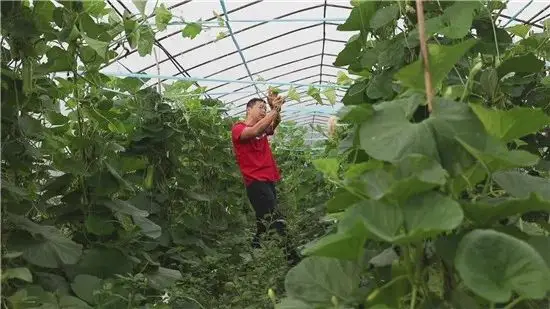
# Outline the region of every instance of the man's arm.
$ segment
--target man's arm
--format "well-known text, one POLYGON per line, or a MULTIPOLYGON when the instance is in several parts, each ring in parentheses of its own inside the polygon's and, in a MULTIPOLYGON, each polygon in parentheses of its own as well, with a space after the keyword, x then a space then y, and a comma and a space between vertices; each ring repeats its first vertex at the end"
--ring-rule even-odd
POLYGON ((280 123, 281 121, 281 116, 279 112, 276 117, 272 122, 268 128, 267 127, 266 133, 269 135, 273 135, 275 131, 275 130, 280 123))
POLYGON ((264 133, 272 123, 279 114, 280 110, 280 106, 276 106, 275 108, 270 111, 267 115, 252 127, 246 127, 242 132, 240 136, 240 140, 246 140, 251 138, 256 137, 264 133))

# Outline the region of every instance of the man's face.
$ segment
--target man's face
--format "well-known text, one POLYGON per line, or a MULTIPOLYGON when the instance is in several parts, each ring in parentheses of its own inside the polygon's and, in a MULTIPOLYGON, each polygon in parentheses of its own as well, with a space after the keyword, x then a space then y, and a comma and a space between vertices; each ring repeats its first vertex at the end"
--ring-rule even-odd
POLYGON ((259 120, 260 120, 265 117, 267 109, 266 110, 266 105, 264 102, 260 101, 259 101, 255 103, 254 106, 249 109, 249 113, 254 119, 259 120))

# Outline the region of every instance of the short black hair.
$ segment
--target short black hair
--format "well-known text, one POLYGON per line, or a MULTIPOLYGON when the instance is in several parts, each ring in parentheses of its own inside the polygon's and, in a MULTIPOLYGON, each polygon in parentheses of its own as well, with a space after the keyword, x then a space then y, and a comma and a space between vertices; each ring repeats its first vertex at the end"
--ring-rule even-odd
POLYGON ((258 103, 261 102, 266 103, 265 100, 264 100, 260 98, 251 98, 253 99, 249 100, 246 106, 247 109, 253 107, 258 103))

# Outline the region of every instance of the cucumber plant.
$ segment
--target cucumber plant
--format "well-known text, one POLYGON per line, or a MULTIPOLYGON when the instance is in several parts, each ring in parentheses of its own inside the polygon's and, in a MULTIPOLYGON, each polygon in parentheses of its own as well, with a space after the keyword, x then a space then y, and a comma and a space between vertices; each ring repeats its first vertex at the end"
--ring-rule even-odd
POLYGON ((345 106, 340 112, 340 122, 347 125, 332 157, 315 160, 314 165, 339 189, 326 203, 326 214, 335 220, 335 231, 310 243, 303 252, 307 257, 287 274, 285 282, 286 296, 276 304, 277 308, 374 308, 378 309, 419 308, 540 308, 547 306, 550 289, 550 243, 548 217, 550 206, 549 162, 550 158, 550 88, 547 66, 550 49, 550 28, 533 31, 528 26, 501 28, 494 21, 505 4, 499 1, 425 1, 422 20, 413 1, 352 1, 353 7, 347 20, 337 30, 355 32, 333 63, 358 76, 350 85, 343 100, 345 106), (420 56, 424 36, 418 31, 421 24, 425 29, 428 64, 420 56), (431 87, 426 90, 425 71, 429 73, 431 87))

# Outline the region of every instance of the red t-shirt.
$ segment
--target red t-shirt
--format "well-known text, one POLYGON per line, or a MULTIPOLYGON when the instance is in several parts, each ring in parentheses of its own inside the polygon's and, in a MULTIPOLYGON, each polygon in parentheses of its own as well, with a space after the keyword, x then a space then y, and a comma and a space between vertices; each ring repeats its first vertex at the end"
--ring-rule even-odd
POLYGON ((250 185, 254 181, 268 181, 275 182, 280 180, 280 174, 269 144, 267 136, 269 134, 264 133, 258 137, 245 140, 240 140, 240 135, 247 125, 242 122, 237 122, 232 129, 232 140, 234 152, 242 175, 246 186, 250 185))

